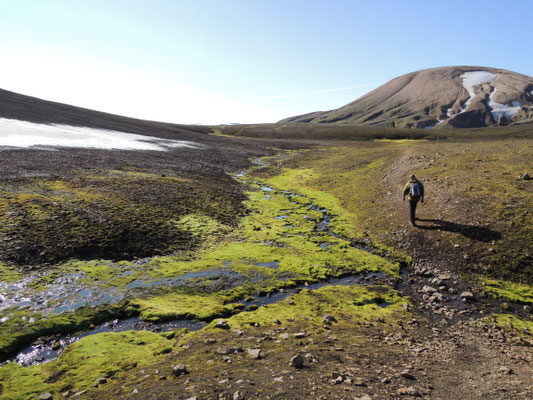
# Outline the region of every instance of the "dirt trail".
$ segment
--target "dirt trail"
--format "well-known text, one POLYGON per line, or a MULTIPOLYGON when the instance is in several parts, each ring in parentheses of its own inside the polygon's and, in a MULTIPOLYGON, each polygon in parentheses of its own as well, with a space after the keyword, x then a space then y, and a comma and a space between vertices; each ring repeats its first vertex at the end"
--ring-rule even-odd
MULTIPOLYGON (((476 326, 485 315, 489 306, 486 299, 476 294, 476 300, 465 305, 459 300, 460 308, 444 304, 429 293, 423 288, 437 286, 435 279, 446 274, 452 278, 446 281, 443 293, 459 294, 464 291, 472 289, 467 282, 461 280, 458 267, 463 261, 455 251, 445 246, 441 229, 426 230, 408 226, 408 207, 401 199, 401 192, 408 173, 421 167, 422 162, 417 160, 415 153, 416 148, 405 147, 383 181, 392 195, 392 202, 396 215, 405 226, 395 237, 396 245, 413 257, 413 264, 403 290, 404 294, 412 297, 417 302, 419 315, 428 321, 428 326, 434 332, 426 336, 422 335, 414 339, 421 342, 416 347, 413 364, 427 375, 428 380, 434 389, 428 397, 434 399, 528 399, 533 398, 533 353, 530 347, 519 338, 506 336, 502 331, 489 329, 488 333, 476 326), (512 373, 506 372, 506 368, 510 368, 512 373)), ((418 210, 423 215, 439 214, 438 218, 453 220, 460 212, 460 204, 449 205, 439 200, 451 196, 442 189, 426 185, 429 197, 433 204, 426 209, 418 210)))

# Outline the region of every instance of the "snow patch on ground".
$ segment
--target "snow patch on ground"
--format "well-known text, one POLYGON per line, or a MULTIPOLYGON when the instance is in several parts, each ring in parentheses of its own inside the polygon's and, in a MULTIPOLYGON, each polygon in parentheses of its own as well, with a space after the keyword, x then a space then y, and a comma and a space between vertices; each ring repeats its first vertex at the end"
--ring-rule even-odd
POLYGON ((518 113, 520 108, 522 104, 519 102, 512 102, 512 106, 495 102, 493 98, 496 93, 496 89, 491 92, 487 105, 492 109, 491 112, 494 119, 497 122, 500 116, 504 115, 509 122, 512 117, 518 113))
POLYGON ((165 151, 174 148, 184 147, 189 148, 202 148, 202 145, 188 141, 170 140, 116 131, 64 125, 48 125, 10 119, 0 118, 0 147, 15 147, 19 148, 40 147, 52 148, 59 147, 82 148, 89 148, 109 150, 165 151))

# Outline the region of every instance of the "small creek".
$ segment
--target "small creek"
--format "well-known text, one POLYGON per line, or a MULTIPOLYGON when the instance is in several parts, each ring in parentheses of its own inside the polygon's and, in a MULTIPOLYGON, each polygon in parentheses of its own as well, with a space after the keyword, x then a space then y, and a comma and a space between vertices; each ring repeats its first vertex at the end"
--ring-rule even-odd
MULTIPOLYGON (((116 290, 107 288, 101 292, 94 292, 94 289, 86 288, 76 290, 74 298, 65 296, 65 287, 69 288, 69 283, 77 281, 78 276, 68 276, 59 284, 48 289, 50 295, 55 302, 53 312, 58 313, 74 310, 82 306, 117 302, 125 298, 125 293, 141 294, 140 290, 164 287, 175 287, 185 285, 203 278, 233 279, 235 285, 242 284, 243 276, 229 269, 214 268, 173 277, 151 280, 135 280, 128 284, 125 291, 116 290)), ((161 332, 184 328, 198 330, 204 327, 206 323, 193 320, 179 320, 162 323, 146 323, 138 317, 128 319, 109 321, 99 325, 92 329, 77 335, 68 335, 60 337, 40 338, 0 365, 10 362, 15 362, 27 366, 55 360, 66 346, 86 336, 104 332, 116 332, 128 330, 146 330, 161 332)), ((316 290, 322 287, 334 285, 348 285, 361 284, 370 285, 391 283, 382 273, 368 273, 341 277, 322 282, 308 284, 306 283, 270 294, 260 293, 242 300, 245 306, 244 313, 253 304, 252 310, 258 307, 279 302, 303 289, 316 290)), ((328 230, 332 218, 328 209, 317 206, 312 199, 287 191, 278 191, 253 178, 250 182, 259 186, 265 196, 261 200, 270 200, 274 193, 282 193, 297 209, 302 207, 319 212, 321 216, 315 223, 314 231, 334 238, 349 242, 353 246, 364 251, 373 252, 373 248, 361 243, 353 243, 349 239, 336 235, 328 230), (299 197, 309 201, 305 206, 294 199, 299 197)), ((11 302, 21 307, 29 307, 33 304, 43 304, 42 310, 46 310, 47 299, 20 296, 11 302)), ((257 267, 276 269, 280 266, 278 261, 253 263, 257 267)), ((287 219, 292 210, 281 210, 286 213, 275 218, 283 221, 287 219)), ((324 240, 315 244, 325 249, 334 244, 324 240)), ((245 181, 247 169, 236 174, 238 180, 245 181)), ((262 167, 268 165, 258 158, 254 163, 262 167)), ((229 267, 232 261, 224 261, 224 267, 229 267)), ((21 284, 14 291, 21 293, 21 284)), ((402 284, 406 274, 402 270, 402 284)), ((286 224, 285 228, 292 228, 291 224, 286 224)), ((379 306, 387 307, 386 303, 379 306)))

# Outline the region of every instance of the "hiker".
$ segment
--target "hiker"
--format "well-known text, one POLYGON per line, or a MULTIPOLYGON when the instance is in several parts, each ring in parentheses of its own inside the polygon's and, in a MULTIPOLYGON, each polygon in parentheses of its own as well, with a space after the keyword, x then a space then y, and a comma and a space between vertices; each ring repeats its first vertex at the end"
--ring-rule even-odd
POLYGON ((405 201, 406 194, 409 198, 410 210, 410 217, 411 225, 414 226, 416 225, 415 219, 416 208, 418 201, 424 202, 424 187, 422 183, 418 180, 414 174, 410 174, 410 179, 405 185, 403 191, 403 201, 405 201))

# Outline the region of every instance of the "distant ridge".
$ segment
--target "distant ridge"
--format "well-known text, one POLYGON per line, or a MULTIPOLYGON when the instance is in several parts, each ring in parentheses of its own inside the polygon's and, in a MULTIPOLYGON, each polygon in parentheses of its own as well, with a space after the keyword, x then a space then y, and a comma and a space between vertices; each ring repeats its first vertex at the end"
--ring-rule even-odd
POLYGON ((397 77, 356 100, 340 108, 323 112, 314 112, 285 119, 279 122, 328 123, 363 125, 376 125, 409 128, 472 128, 523 122, 533 122, 533 77, 502 69, 471 66, 454 66, 421 70, 397 77))

